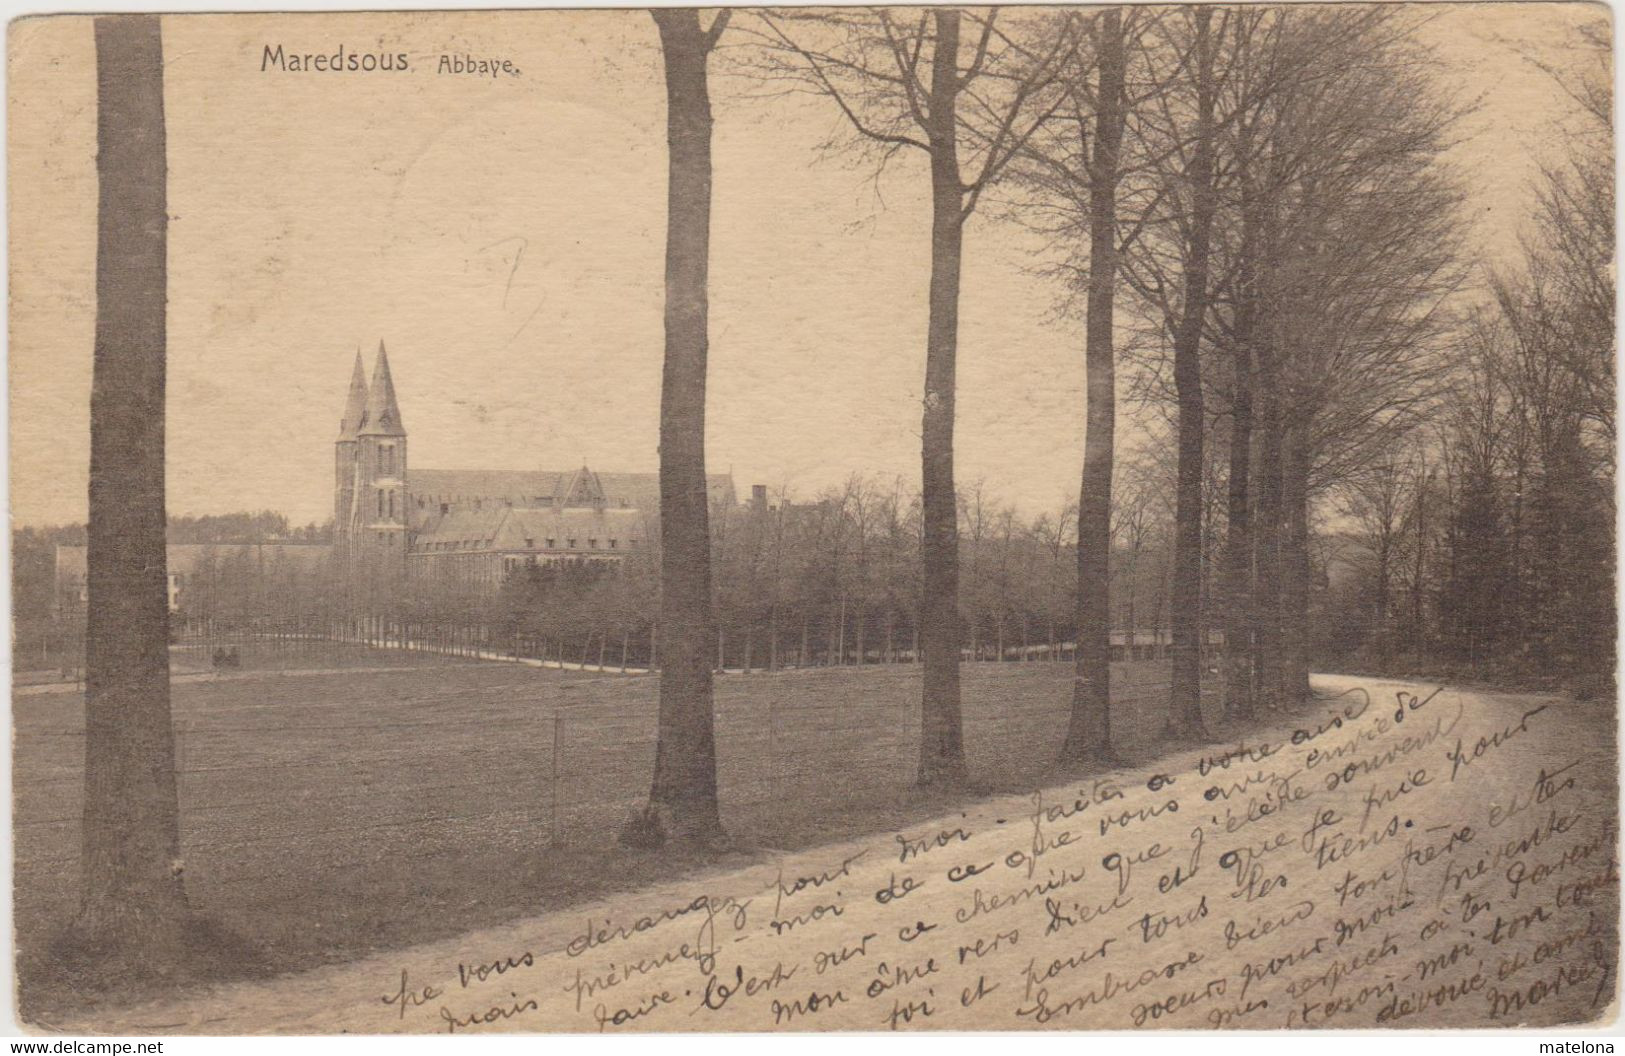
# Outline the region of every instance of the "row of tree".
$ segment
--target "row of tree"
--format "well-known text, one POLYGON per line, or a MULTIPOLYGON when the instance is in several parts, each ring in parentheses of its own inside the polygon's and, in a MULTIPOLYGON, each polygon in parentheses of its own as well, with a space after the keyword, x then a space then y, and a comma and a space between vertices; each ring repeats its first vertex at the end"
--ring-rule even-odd
MULTIPOLYGON (((1611 670, 1612 478, 1611 104, 1604 74, 1563 81, 1593 123, 1547 174, 1540 231, 1519 270, 1483 283, 1464 249, 1460 189, 1441 159, 1463 109, 1435 83, 1414 13, 1394 8, 1192 8, 1022 12, 937 10, 766 11, 742 31, 741 72, 829 98, 846 121, 853 145, 880 167, 905 154, 922 158, 932 207, 922 444, 920 641, 925 657, 921 783, 964 778, 958 692, 964 598, 953 446, 959 284, 967 223, 995 185, 1005 188, 1000 216, 1044 235, 1083 328, 1087 426, 1076 535, 1077 679, 1063 761, 1109 758, 1112 510, 1119 363, 1129 366, 1129 390, 1170 422, 1174 501, 1171 592, 1174 734, 1199 736, 1203 614, 1223 609, 1225 703, 1236 714, 1279 707, 1308 694, 1315 521, 1331 501, 1382 487, 1432 423, 1447 496, 1439 513, 1445 563, 1426 588, 1426 484, 1416 488, 1417 568, 1411 620, 1419 626, 1430 593, 1434 641, 1470 663, 1512 649, 1537 666, 1581 662, 1611 670), (1222 535, 1212 530, 1216 496, 1222 495, 1222 535)), ((696 592, 665 614, 711 629, 709 599, 696 592)), ((703 35, 708 53, 726 20, 703 35)), ((667 33, 668 74, 679 58, 667 33)), ((1387 582, 1376 592, 1387 621, 1387 582)))
POLYGON ((1574 42, 1575 62, 1548 70, 1574 101, 1574 117, 1541 170, 1537 224, 1524 238, 1521 258, 1491 272, 1486 300, 1464 318, 1443 361, 1440 382, 1415 426, 1338 489, 1339 507, 1351 525, 1350 582, 1332 604, 1350 617, 1334 652, 1380 669, 1448 668, 1577 681, 1607 696, 1616 662, 1614 461, 1615 419, 1611 50, 1599 30, 1582 30, 1574 42))
POLYGON ((1463 281, 1456 250, 1458 192, 1438 163, 1457 110, 1429 79, 1411 15, 1392 9, 1189 8, 1048 12, 770 13, 753 35, 763 51, 744 60, 759 75, 792 79, 833 99, 861 142, 883 161, 904 150, 921 150, 929 160, 934 223, 923 452, 925 710, 928 733, 921 780, 962 775, 956 679, 959 552, 952 480, 952 390, 958 279, 966 222, 995 181, 1006 186, 1001 214, 1042 234, 1082 324, 1088 381, 1086 446, 1078 507, 1076 615, 1078 666, 1072 724, 1063 758, 1109 757, 1110 541, 1119 361, 1130 367, 1130 392, 1167 414, 1175 485, 1172 587, 1175 733, 1201 734, 1199 695, 1206 569, 1222 564, 1227 700, 1238 713, 1279 705, 1308 691, 1309 522, 1316 497, 1375 458, 1416 413, 1448 320, 1445 300, 1463 281), (1226 491, 1222 554, 1205 546, 1215 483, 1226 491))

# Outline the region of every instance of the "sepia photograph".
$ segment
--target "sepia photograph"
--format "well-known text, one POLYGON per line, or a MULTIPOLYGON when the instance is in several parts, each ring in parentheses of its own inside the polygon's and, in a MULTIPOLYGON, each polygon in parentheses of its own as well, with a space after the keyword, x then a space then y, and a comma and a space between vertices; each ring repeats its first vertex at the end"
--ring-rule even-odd
POLYGON ((29 14, 7 25, 13 1032, 41 1037, 980 1032, 1610 1031, 1618 1028, 1620 951, 1613 11, 1578 1, 29 14))

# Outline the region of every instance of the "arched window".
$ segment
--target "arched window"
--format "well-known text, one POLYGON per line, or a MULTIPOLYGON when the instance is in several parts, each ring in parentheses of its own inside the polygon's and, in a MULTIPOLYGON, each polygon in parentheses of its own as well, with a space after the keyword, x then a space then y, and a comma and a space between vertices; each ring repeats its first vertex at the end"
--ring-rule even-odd
POLYGON ((396 515, 396 508, 395 495, 392 490, 388 496, 388 516, 392 521, 396 515))
POLYGON ((381 488, 377 493, 377 513, 379 518, 385 517, 385 493, 381 488))

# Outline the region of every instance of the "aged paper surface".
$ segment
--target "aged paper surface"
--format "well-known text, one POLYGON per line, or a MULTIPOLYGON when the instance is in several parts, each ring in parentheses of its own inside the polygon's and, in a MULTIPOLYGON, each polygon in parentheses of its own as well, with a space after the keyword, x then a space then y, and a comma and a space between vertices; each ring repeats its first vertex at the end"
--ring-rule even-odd
POLYGON ((1425 1028, 1590 1025, 1612 1019, 1618 987, 1611 25, 1599 6, 1527 5, 570 11, 41 17, 8 32, 15 913, 19 1016, 31 1031, 142 1034, 1425 1028))

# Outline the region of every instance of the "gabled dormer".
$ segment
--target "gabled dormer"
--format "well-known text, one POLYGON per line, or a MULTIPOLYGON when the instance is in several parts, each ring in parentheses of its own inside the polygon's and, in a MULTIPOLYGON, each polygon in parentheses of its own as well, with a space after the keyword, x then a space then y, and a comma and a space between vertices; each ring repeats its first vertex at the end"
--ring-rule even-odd
POLYGON ((607 503, 605 492, 597 474, 585 465, 567 479, 561 479, 561 484, 553 505, 560 508, 581 507, 604 508, 607 503))

